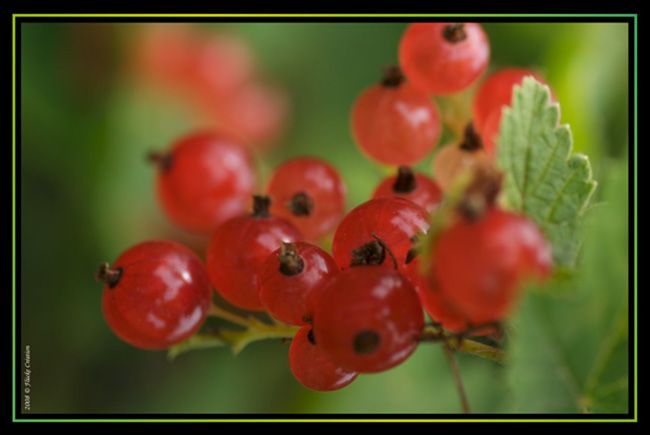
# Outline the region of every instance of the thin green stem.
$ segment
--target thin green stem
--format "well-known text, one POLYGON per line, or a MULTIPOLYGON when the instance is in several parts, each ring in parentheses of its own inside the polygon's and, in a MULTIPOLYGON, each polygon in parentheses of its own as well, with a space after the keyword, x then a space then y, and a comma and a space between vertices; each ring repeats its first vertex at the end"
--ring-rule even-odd
POLYGON ((447 344, 443 345, 443 349, 451 370, 453 379, 460 398, 461 406, 463 413, 467 414, 471 413, 468 400, 465 391, 460 371, 456 360, 454 351, 447 344))
POLYGON ((474 340, 463 338, 449 338, 447 341, 447 345, 451 350, 472 354, 492 361, 504 365, 505 357, 503 350, 497 348, 474 340))
POLYGON ((427 325, 422 332, 419 338, 420 342, 439 342, 444 343, 450 350, 472 354, 492 361, 500 364, 504 364, 505 356, 503 350, 493 346, 470 339, 449 334, 438 325, 427 325))
POLYGON ((243 327, 248 328, 251 324, 250 318, 245 318, 224 309, 220 307, 215 304, 211 304, 208 314, 210 316, 222 319, 243 327))
POLYGON ((210 306, 209 315, 245 328, 241 329, 221 328, 210 333, 208 332, 198 333, 183 342, 171 347, 168 353, 169 358, 173 359, 178 355, 193 350, 228 345, 236 355, 249 344, 255 341, 267 339, 289 339, 293 337, 299 328, 295 326, 288 325, 274 320, 273 323, 266 323, 253 316, 244 317, 228 311, 214 304, 210 306))

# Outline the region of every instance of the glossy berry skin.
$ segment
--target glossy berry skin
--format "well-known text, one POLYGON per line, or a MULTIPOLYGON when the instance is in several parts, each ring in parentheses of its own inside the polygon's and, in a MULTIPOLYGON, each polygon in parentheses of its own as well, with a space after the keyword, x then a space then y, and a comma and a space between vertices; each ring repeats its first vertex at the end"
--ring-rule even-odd
MULTIPOLYGON (((375 241, 379 238, 392 252, 400 269, 405 265, 408 252, 412 246, 411 238, 426 233, 429 227, 427 212, 419 206, 409 200, 399 197, 383 197, 370 200, 356 207, 347 214, 335 232, 332 248, 333 257, 341 269, 348 268, 353 258, 353 251, 367 243, 375 241)), ((384 261, 380 264, 382 268, 395 268, 391 258, 387 252, 384 261)))
POLYGON ((442 200, 442 191, 434 180, 421 173, 414 173, 407 169, 400 168, 401 172, 396 175, 384 179, 376 188, 373 194, 373 198, 399 196, 411 201, 423 208, 428 213, 433 212, 439 205, 442 200))
POLYGON ((287 95, 281 90, 260 82, 249 82, 219 100, 212 100, 213 111, 219 122, 220 127, 235 137, 239 138, 249 146, 253 145, 257 148, 267 149, 270 145, 277 141, 284 131, 290 109, 287 95))
POLYGON ((320 159, 309 157, 300 157, 285 162, 276 168, 269 183, 267 191, 272 199, 271 212, 275 215, 283 218, 289 221, 298 228, 306 239, 314 241, 327 234, 334 229, 343 216, 345 205, 346 187, 336 169, 326 162, 320 159), (296 201, 297 198, 304 201, 296 201))
POLYGON ((472 110, 474 126, 479 133, 482 133, 488 119, 494 111, 500 113, 503 107, 511 105, 513 93, 513 86, 520 85, 525 77, 532 76, 543 83, 544 82, 539 75, 531 70, 522 68, 505 68, 492 73, 481 85, 474 98, 472 110))
POLYGON ((357 377, 357 373, 342 368, 333 363, 325 352, 316 343, 312 343, 309 338, 312 326, 303 326, 293 337, 289 351, 289 365, 292 372, 295 377, 302 385, 313 390, 320 391, 331 391, 340 389, 350 384, 357 377))
POLYGON ((522 216, 495 208, 489 208, 482 217, 472 220, 461 217, 449 228, 441 233, 433 250, 431 268, 439 287, 451 304, 457 308, 471 324, 480 325, 504 318, 508 313, 514 302, 519 288, 526 279, 547 277, 551 273, 552 261, 550 247, 537 227, 533 222, 522 216))
POLYGON ((435 280, 432 274, 426 274, 421 270, 420 259, 416 258, 407 266, 404 276, 409 279, 416 290, 423 307, 433 320, 441 324, 447 330, 455 333, 459 333, 469 328, 467 322, 462 314, 450 304, 448 300, 435 283, 435 280))
POLYGON ((305 242, 297 242, 274 251, 262 265, 258 273, 259 279, 259 297, 266 310, 275 318, 288 324, 304 325, 310 316, 307 306, 307 301, 311 294, 316 291, 332 276, 338 272, 338 266, 334 260, 329 254, 318 247, 305 242))
POLYGON ((211 284, 222 297, 235 306, 250 310, 263 310, 264 308, 259 298, 259 291, 258 270, 270 254, 281 246, 281 242, 294 242, 301 239, 301 234, 293 225, 281 218, 268 215, 261 216, 249 215, 232 218, 217 228, 213 234, 207 252, 207 266, 211 284))
POLYGON ((498 110, 491 113, 483 126, 483 130, 481 136, 484 150, 487 156, 492 157, 496 156, 496 151, 502 113, 498 110))
POLYGON ((481 75, 488 65, 490 54, 489 40, 479 23, 415 23, 408 26, 401 39, 399 49, 399 59, 400 65, 408 79, 417 87, 432 94, 439 95, 445 95, 461 91, 469 86, 481 75))
POLYGON ((255 63, 253 53, 245 41, 233 35, 224 34, 205 34, 195 33, 193 37, 192 44, 187 47, 190 54, 189 70, 191 75, 188 79, 188 84, 192 86, 196 95, 210 96, 214 98, 225 97, 254 79, 255 71, 255 63))
POLYGON ((420 161, 433 150, 439 139, 441 132, 441 125, 439 112, 434 102, 425 94, 406 82, 392 86, 388 86, 381 84, 368 87, 354 102, 351 119, 353 136, 360 149, 371 158, 381 163, 389 165, 408 165, 420 161))
MULTIPOLYGON (((434 321, 439 323, 448 331, 453 333, 464 334, 471 336, 485 336, 499 331, 492 325, 482 327, 470 324, 462 313, 448 299, 439 287, 433 274, 426 274, 420 268, 420 262, 417 257, 408 267, 405 272, 405 277, 410 280, 417 292, 421 303, 424 309, 434 321)), ((494 319, 495 323, 501 319, 494 319)))
POLYGON ((180 342, 192 335, 199 329, 206 317, 210 303, 211 292, 207 274, 203 265, 197 256, 187 248, 175 242, 167 241, 150 241, 135 245, 120 255, 110 269, 117 272, 117 281, 104 286, 102 301, 102 310, 107 323, 116 335, 133 346, 145 349, 163 349, 180 342))
POLYGON ((243 213, 248 206, 255 182, 255 176, 251 159, 245 149, 225 137, 212 133, 197 133, 185 137, 177 141, 168 154, 156 156, 158 165, 157 190, 160 202, 167 216, 177 225, 189 231, 207 233, 226 220, 243 213))
POLYGON ((232 35, 198 32, 188 24, 165 24, 143 24, 135 38, 132 59, 137 76, 148 85, 158 85, 164 91, 171 91, 175 94, 181 94, 198 102, 212 98, 219 98, 252 79, 255 71, 252 53, 244 41, 232 35))
POLYGON ((331 359, 335 363, 347 369, 361 373, 381 372, 395 366, 405 360, 417 347, 419 335, 424 325, 423 312, 415 290, 409 281, 395 270, 374 266, 357 266, 346 270, 333 277, 324 288, 315 311, 313 323, 316 342, 331 359))
POLYGON ((470 150, 466 150, 455 144, 450 144, 441 149, 436 155, 433 161, 433 173, 435 181, 444 192, 448 192, 454 183, 461 174, 489 161, 489 158, 483 149, 470 150))

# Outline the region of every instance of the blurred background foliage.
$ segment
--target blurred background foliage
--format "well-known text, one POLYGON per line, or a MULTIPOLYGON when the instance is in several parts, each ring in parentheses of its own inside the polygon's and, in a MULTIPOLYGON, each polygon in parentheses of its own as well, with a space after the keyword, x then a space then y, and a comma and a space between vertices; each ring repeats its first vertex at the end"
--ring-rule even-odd
MULTIPOLYGON (((198 247, 204 242, 173 229, 158 209, 153 192, 153 172, 143 157, 148 150, 167 146, 175 138, 198 126, 184 107, 150 93, 132 80, 125 65, 138 28, 134 24, 22 23, 20 30, 20 99, 21 103, 20 152, 22 345, 31 345, 33 412, 76 413, 197 413, 392 412, 433 413, 459 412, 459 402, 441 348, 424 344, 403 365, 382 374, 363 376, 342 391, 324 394, 307 391, 294 380, 287 365, 288 345, 273 341, 254 343, 235 358, 226 348, 190 352, 168 362, 164 352, 140 351, 121 342, 107 328, 100 310, 101 286, 91 279, 98 262, 113 259, 125 248, 144 239, 171 237, 198 247)), ((473 412, 623 412, 627 410, 628 173, 628 63, 627 26, 623 24, 515 23, 485 23, 492 46, 491 69, 512 65, 533 67, 546 77, 562 106, 562 121, 571 124, 576 150, 590 156, 599 187, 585 226, 585 246, 576 276, 550 289, 529 292, 515 316, 509 364, 504 367, 467 355, 458 355, 473 412)), ((291 119, 278 147, 259 160, 263 178, 275 164, 291 156, 307 154, 323 157, 339 168, 349 188, 348 207, 364 201, 387 170, 365 159, 354 145, 349 131, 349 109, 360 90, 377 81, 383 67, 396 62, 396 51, 405 23, 225 23, 194 25, 208 31, 225 31, 242 38, 253 50, 266 79, 286 90, 291 106, 291 119)), ((430 158, 418 167, 430 174, 430 158)))

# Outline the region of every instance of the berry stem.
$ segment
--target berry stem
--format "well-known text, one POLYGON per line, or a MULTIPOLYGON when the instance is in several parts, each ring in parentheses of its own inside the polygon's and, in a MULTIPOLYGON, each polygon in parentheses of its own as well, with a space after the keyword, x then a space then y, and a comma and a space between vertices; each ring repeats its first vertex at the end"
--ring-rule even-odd
POLYGON ((452 372, 452 376, 454 380, 459 396, 461 402, 461 406, 463 413, 467 414, 471 413, 468 400, 466 394, 462 380, 461 374, 458 366, 454 351, 446 343, 443 347, 444 352, 452 372))
POLYGON ((472 117, 471 109, 472 105, 473 92, 470 89, 462 92, 446 96, 437 100, 440 105, 443 123, 450 129, 453 134, 454 140, 459 142, 463 140, 465 128, 472 117))
POLYGON ((222 319, 234 324, 247 328, 250 326, 250 321, 243 317, 226 310, 220 307, 215 304, 211 304, 208 314, 210 316, 222 319))
POLYGON ((292 339, 299 327, 277 322, 270 324, 264 322, 253 316, 245 317, 236 314, 212 303, 208 312, 210 316, 224 320, 244 328, 236 330, 228 328, 221 328, 211 333, 205 332, 198 333, 183 342, 169 348, 168 357, 173 358, 179 354, 192 350, 223 345, 229 345, 235 354, 238 353, 250 343, 266 339, 292 339))
POLYGON ((291 339, 299 329, 299 327, 278 323, 271 325, 262 322, 251 316, 251 325, 248 329, 243 331, 223 330, 220 335, 231 345, 232 350, 236 355, 240 352, 249 344, 253 342, 268 339, 280 339, 282 340, 291 339))
POLYGON ((450 334, 442 329, 439 324, 425 326, 418 340, 421 342, 430 342, 437 343, 444 342, 446 346, 452 350, 471 354, 503 365, 505 358, 504 352, 499 348, 470 339, 457 334, 450 334))

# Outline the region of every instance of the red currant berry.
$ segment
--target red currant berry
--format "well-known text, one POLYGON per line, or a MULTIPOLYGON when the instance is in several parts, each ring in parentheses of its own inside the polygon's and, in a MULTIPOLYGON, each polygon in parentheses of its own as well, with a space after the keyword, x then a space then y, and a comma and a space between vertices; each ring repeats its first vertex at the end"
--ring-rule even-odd
POLYGON ((308 312, 307 301, 311 293, 315 291, 325 282, 338 271, 338 266, 330 255, 316 246, 303 242, 283 243, 280 249, 276 250, 266 259, 258 273, 259 279, 259 296, 262 303, 269 313, 277 319, 288 324, 303 325, 310 317, 308 312))
POLYGON ((433 212, 438 206, 442 199, 442 192, 438 185, 431 178, 419 173, 415 174, 409 167, 404 166, 400 166, 396 175, 387 178, 378 185, 373 194, 373 198, 384 197, 399 196, 409 200, 420 206, 429 213, 433 212))
POLYGON ((502 113, 499 111, 493 111, 488 117, 484 125, 483 126, 483 130, 481 136, 484 147, 486 154, 490 157, 494 157, 496 151, 496 147, 500 128, 501 117, 502 113))
POLYGON ((361 373, 384 371, 402 362, 416 349, 419 335, 424 325, 423 312, 417 295, 411 283, 395 270, 372 266, 357 266, 341 272, 330 279, 321 293, 314 315, 313 323, 316 342, 331 359, 335 363, 349 370, 361 373))
POLYGON ((355 101, 352 111, 352 130, 356 142, 367 155, 379 162, 390 165, 403 165, 412 164, 426 157, 434 148, 438 141, 441 131, 440 115, 434 102, 426 95, 404 81, 398 69, 389 69, 382 83, 368 88, 355 101))
POLYGON ((203 265, 197 256, 187 248, 175 242, 167 241, 150 241, 135 245, 120 255, 111 267, 105 262, 97 272, 97 277, 105 283, 102 301, 102 309, 107 323, 117 336, 134 346, 146 349, 163 349, 180 342, 192 335, 199 329, 205 319, 210 303, 211 290, 206 272, 203 265))
POLYGON ((269 197, 256 196, 254 200, 254 210, 252 215, 241 216, 230 219, 218 227, 213 234, 207 252, 207 266, 211 284, 220 295, 229 302, 238 307, 251 310, 264 310, 258 294, 258 277, 257 272, 263 263, 271 253, 280 247, 283 242, 294 242, 301 238, 300 232, 292 225, 283 219, 272 216, 268 213, 269 197))
POLYGON ((450 94, 463 90, 473 83, 487 67, 490 54, 490 48, 488 39, 480 24, 472 23, 413 23, 407 28, 401 39, 399 50, 400 65, 408 78, 414 85, 428 92, 438 95, 450 94))
POLYGON ((251 82, 239 88, 220 100, 213 100, 214 115, 219 119, 221 128, 249 145, 253 145, 259 148, 269 146, 279 138, 284 130, 290 108, 287 96, 281 90, 259 82, 251 82))
POLYGON ((188 47, 191 54, 190 70, 192 74, 188 81, 193 88, 197 96, 202 94, 209 95, 213 98, 224 97, 252 80, 255 72, 254 57, 249 47, 240 39, 232 35, 222 34, 207 35, 195 34, 191 46, 188 47))
POLYGON ((468 325, 463 315, 450 304, 435 283, 432 274, 424 274, 420 269, 420 259, 417 258, 410 263, 406 269, 405 276, 410 280, 417 292, 423 307, 431 317, 435 321, 441 324, 446 329, 452 332, 458 333, 468 329, 468 325))
POLYGON ((461 217, 450 227, 440 234, 433 249, 431 270, 441 290, 452 305, 462 312, 469 323, 479 325, 500 320, 507 315, 514 301, 518 289, 524 280, 535 276, 546 277, 550 272, 552 264, 550 247, 535 224, 523 216, 495 208, 489 208, 478 218, 471 220, 461 217))
POLYGON ((341 269, 349 268, 351 264, 368 264, 381 265, 388 268, 394 268, 393 258, 400 270, 405 266, 408 253, 412 246, 411 238, 426 233, 429 226, 427 213, 424 209, 410 201, 400 197, 384 197, 370 200, 360 205, 349 212, 340 224, 334 236, 332 248, 333 256, 341 269))
POLYGON ((272 198, 272 213, 289 221, 297 227, 308 240, 315 240, 327 234, 336 227, 344 213, 346 189, 344 184, 335 168, 320 159, 305 157, 301 157, 287 161, 276 169, 270 181, 268 188, 268 193, 272 198))
POLYGON ((471 123, 465 130, 465 136, 462 142, 458 145, 448 145, 442 148, 436 155, 433 161, 433 170, 434 178, 444 192, 448 192, 460 175, 477 167, 485 164, 489 164, 489 159, 484 150, 482 141, 473 129, 471 123))
POLYGON ((331 391, 340 389, 348 385, 357 377, 357 373, 342 368, 334 364, 316 343, 314 340, 311 326, 303 326, 296 334, 292 340, 289 352, 289 363, 292 373, 299 382, 306 387, 318 391, 331 391))
POLYGON ((505 68, 491 74, 481 85, 475 96, 473 104, 473 120, 476 131, 482 133, 489 117, 494 111, 501 113, 502 108, 511 104, 514 86, 522 83, 523 79, 527 76, 532 76, 543 83, 543 81, 540 76, 531 70, 520 68, 505 68))
POLYGON ((199 133, 184 137, 175 143, 171 151, 165 154, 151 154, 159 167, 157 183, 158 196, 164 211, 173 222, 184 229, 197 232, 208 232, 227 219, 239 215, 245 211, 254 187, 255 177, 250 157, 244 149, 226 138, 212 133, 199 133))

